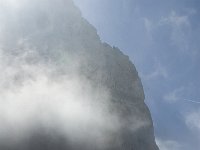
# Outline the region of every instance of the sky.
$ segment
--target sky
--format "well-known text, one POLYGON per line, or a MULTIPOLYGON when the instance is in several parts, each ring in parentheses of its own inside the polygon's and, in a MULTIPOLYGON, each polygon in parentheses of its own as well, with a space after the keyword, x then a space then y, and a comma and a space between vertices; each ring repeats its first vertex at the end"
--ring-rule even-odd
POLYGON ((157 0, 97 0, 74 0, 76 5, 80 8, 82 14, 91 24, 95 26, 102 41, 108 43, 113 46, 117 46, 124 53, 129 56, 132 61, 135 65, 143 83, 145 94, 145 101, 151 112, 154 124, 156 140, 161 150, 196 150, 200 149, 200 82, 200 34, 200 0, 167 0, 163 1, 157 0))

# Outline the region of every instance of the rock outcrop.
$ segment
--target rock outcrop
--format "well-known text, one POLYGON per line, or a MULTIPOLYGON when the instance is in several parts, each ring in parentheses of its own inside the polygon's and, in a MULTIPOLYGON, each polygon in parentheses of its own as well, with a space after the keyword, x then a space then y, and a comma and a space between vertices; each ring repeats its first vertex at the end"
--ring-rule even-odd
MULTIPOLYGON (((0 134, 0 149, 3 150, 104 150, 158 150, 155 141, 152 121, 150 113, 144 102, 145 98, 141 81, 135 68, 127 56, 122 53, 118 48, 112 47, 106 43, 102 43, 95 28, 86 21, 81 15, 80 11, 76 8, 71 0, 24 0, 13 6, 11 3, 0 0, 1 4, 0 9, 0 49, 1 54, 0 69, 5 71, 5 76, 1 75, 0 90, 0 102, 5 105, 0 106, 0 118, 4 125, 0 125, 3 134, 0 134), (92 111, 85 116, 86 106, 80 114, 77 107, 65 107, 71 110, 63 116, 57 115, 58 108, 54 110, 50 117, 46 118, 43 112, 52 112, 52 109, 47 109, 48 106, 42 107, 36 107, 32 112, 32 106, 22 105, 23 107, 18 108, 24 102, 18 101, 11 106, 5 102, 9 100, 9 95, 5 95, 14 89, 13 99, 30 99, 38 102, 38 99, 50 99, 55 96, 53 103, 59 103, 59 96, 51 95, 60 85, 65 83, 65 79, 71 83, 75 77, 82 84, 77 88, 82 92, 79 92, 79 99, 86 94, 91 100, 85 102, 90 105, 92 111), (22 89, 28 90, 32 84, 41 89, 39 92, 30 91, 35 94, 31 98, 18 95, 24 91, 22 89), (47 87, 51 96, 49 97, 43 86, 39 80, 41 76, 48 80, 47 87), (32 114, 24 117, 22 122, 20 117, 16 118, 12 110, 16 109, 22 117, 26 113, 32 114), (66 128, 61 125, 66 116, 68 119, 72 110, 74 121, 67 119, 66 128), (69 130, 74 131, 77 136, 71 137, 69 130), (31 113, 25 110, 31 108, 31 113), (93 117, 85 117, 90 115, 94 113, 93 117), (15 140, 20 137, 22 140, 15 140), (83 114, 83 118, 79 117, 83 114), (5 112, 10 112, 9 115, 5 112), (40 96, 34 97, 38 94, 40 96)), ((40 106, 50 104, 46 101, 38 104, 40 106)), ((66 92, 69 91, 67 85, 66 92)), ((39 106, 32 103, 33 106, 39 106)))

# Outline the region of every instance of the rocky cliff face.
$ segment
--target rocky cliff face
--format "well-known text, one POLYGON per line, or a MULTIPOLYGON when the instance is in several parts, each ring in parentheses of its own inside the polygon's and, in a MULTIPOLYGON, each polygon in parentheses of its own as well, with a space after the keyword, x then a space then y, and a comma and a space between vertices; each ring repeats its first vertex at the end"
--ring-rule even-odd
POLYGON ((117 48, 101 42, 99 37, 95 28, 82 18, 80 13, 71 0, 25 0, 18 2, 0 0, 0 70, 3 74, 0 75, 0 113, 1 124, 0 127, 0 150, 81 150, 153 150, 158 150, 154 138, 153 127, 150 113, 144 102, 144 94, 141 82, 136 69, 127 56, 126 56, 117 48))

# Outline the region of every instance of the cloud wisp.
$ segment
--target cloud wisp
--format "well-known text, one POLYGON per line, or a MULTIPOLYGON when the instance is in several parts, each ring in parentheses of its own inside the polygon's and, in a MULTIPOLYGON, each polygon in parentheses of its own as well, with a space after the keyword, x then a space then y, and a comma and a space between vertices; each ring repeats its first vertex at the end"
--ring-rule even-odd
POLYGON ((156 139, 156 141, 160 149, 161 150, 181 150, 182 148, 182 147, 178 142, 170 140, 166 140, 156 139))

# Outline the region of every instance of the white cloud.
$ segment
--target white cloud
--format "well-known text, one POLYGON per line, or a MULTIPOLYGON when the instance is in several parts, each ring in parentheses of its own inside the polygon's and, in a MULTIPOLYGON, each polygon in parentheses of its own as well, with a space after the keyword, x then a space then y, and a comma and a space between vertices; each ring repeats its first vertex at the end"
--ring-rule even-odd
POLYGON ((154 69, 155 68, 153 71, 147 74, 143 74, 145 73, 141 74, 141 75, 144 80, 150 80, 155 79, 159 77, 161 77, 165 79, 168 78, 168 74, 167 70, 160 62, 156 61, 155 65, 154 69))
POLYGON ((193 111, 187 114, 185 118, 185 122, 187 126, 191 129, 195 129, 193 130, 198 131, 199 134, 200 132, 200 109, 196 111, 193 111))
MULTIPOLYGON (((194 141, 193 140, 197 141, 200 140, 200 109, 196 109, 196 111, 193 107, 192 111, 189 112, 184 114, 185 124, 191 132, 193 136, 194 137, 190 140, 194 141)), ((200 149, 200 146, 198 142, 197 143, 196 149, 200 149)))
POLYGON ((192 95, 194 95, 191 93, 193 93, 192 89, 195 88, 190 84, 186 86, 183 86, 176 88, 172 91, 163 96, 163 98, 166 102, 173 103, 178 101, 183 102, 191 103, 200 104, 200 100, 193 98, 187 98, 192 95))
MULTIPOLYGON (((194 107, 190 110, 192 111, 186 112, 184 113, 183 116, 185 123, 185 124, 192 134, 193 136, 193 138, 191 138, 191 141, 195 140, 197 142, 196 145, 196 149, 200 149, 200 144, 199 146, 198 140, 200 140, 200 108, 195 109, 194 107)), ((195 100, 194 103, 196 103, 195 100)))
POLYGON ((181 27, 182 26, 189 26, 190 24, 190 23, 188 19, 189 16, 185 15, 178 15, 175 11, 171 11, 170 15, 167 17, 163 17, 160 22, 160 24, 165 24, 167 23, 172 25, 173 26, 181 27))
MULTIPOLYGON (((7 139, 20 139, 29 134, 33 127, 39 125, 52 129, 59 129, 69 137, 72 138, 84 138, 84 132, 88 132, 86 130, 90 129, 90 133, 87 138, 90 140, 96 137, 102 136, 99 131, 108 130, 113 131, 118 128, 117 117, 108 113, 109 107, 109 92, 105 89, 100 87, 94 88, 87 79, 81 77, 81 75, 65 75, 54 77, 51 74, 55 71, 53 66, 49 67, 48 64, 29 64, 21 57, 17 58, 17 56, 11 60, 3 54, 1 54, 0 69, 5 74, 0 74, 0 120, 3 120, 0 125, 0 141, 7 139), (115 128, 111 123, 115 122, 115 128)), ((104 141, 106 137, 104 137, 100 142, 104 141)))
POLYGON ((153 24, 151 20, 147 18, 143 18, 146 31, 149 33, 150 33, 153 27, 153 24))
POLYGON ((165 95, 164 96, 164 100, 171 103, 175 102, 181 99, 181 97, 180 97, 183 92, 185 91, 185 88, 184 87, 180 87, 173 90, 173 91, 165 95))
POLYGON ((156 139, 156 142, 160 150, 182 150, 182 147, 178 142, 170 140, 166 140, 156 139))
POLYGON ((146 32, 146 36, 150 42, 151 43, 153 44, 154 43, 153 38, 152 32, 154 31, 154 27, 155 25, 153 21, 151 19, 144 17, 143 19, 144 25, 146 32))
POLYGON ((173 46, 176 46, 180 52, 182 52, 186 53, 190 51, 190 47, 189 38, 191 31, 191 24, 189 19, 192 14, 193 16, 193 13, 188 12, 188 14, 182 15, 177 14, 177 12, 173 11, 171 11, 169 15, 169 16, 161 18, 158 25, 161 26, 166 25, 170 27, 171 29, 170 37, 171 43, 169 43, 173 46))

